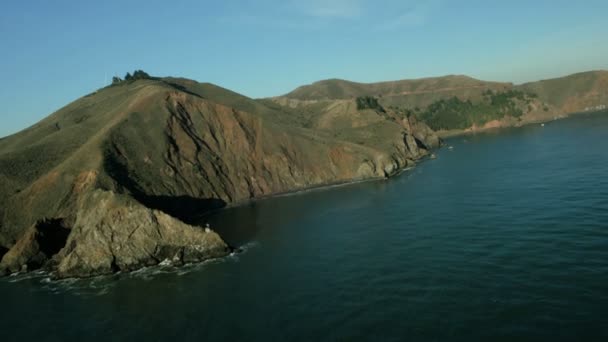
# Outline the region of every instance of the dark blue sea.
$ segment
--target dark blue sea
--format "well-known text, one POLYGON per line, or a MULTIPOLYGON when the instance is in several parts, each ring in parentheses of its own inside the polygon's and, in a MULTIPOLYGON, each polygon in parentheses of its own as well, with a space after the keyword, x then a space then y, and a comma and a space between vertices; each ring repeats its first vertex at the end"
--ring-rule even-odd
POLYGON ((0 279, 0 341, 471 341, 608 341, 608 114, 586 115, 549 123, 449 139, 433 160, 428 160, 390 180, 354 184, 262 200, 241 207, 218 211, 205 219, 230 242, 243 247, 244 252, 223 259, 177 269, 158 267, 129 274, 85 280, 51 281, 43 274, 0 279))

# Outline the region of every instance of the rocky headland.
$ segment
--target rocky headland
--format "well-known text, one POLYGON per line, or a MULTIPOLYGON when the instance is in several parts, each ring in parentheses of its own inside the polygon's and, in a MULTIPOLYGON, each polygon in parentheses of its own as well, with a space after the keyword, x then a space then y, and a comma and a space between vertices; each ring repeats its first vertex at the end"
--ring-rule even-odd
POLYGON ((211 230, 196 226, 193 217, 207 211, 266 196, 320 186, 392 176, 427 155, 431 149, 439 147, 440 140, 427 125, 413 117, 405 117, 381 106, 361 107, 354 98, 308 113, 267 100, 253 100, 219 87, 184 79, 144 77, 140 79, 120 82, 79 99, 26 130, 0 140, 0 246, 2 250, 0 273, 5 274, 43 269, 58 277, 86 277, 136 269, 165 262, 179 265, 228 255, 234 250, 211 230))

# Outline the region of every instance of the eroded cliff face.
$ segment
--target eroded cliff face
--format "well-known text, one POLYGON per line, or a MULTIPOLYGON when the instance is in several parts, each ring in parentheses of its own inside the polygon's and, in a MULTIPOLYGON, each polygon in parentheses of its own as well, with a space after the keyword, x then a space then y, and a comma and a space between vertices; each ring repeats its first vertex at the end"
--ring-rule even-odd
POLYGON ((123 89, 110 88, 76 102, 23 134, 0 142, 0 163, 6 155, 16 171, 43 149, 35 144, 28 147, 32 157, 21 158, 17 140, 47 139, 47 146, 55 155, 53 165, 44 164, 26 178, 16 173, 4 174, 7 200, 0 224, 0 245, 9 249, 0 262, 0 272, 6 273, 43 268, 50 270, 58 277, 80 277, 132 270, 167 260, 176 264, 195 262, 227 255, 233 250, 214 232, 195 226, 192 218, 206 211, 261 197, 313 187, 360 180, 389 177, 410 166, 440 145, 440 140, 426 125, 411 118, 401 119, 389 111, 357 110, 348 102, 299 121, 290 114, 216 88, 188 82, 178 86, 164 82, 139 81, 123 89), (77 135, 80 130, 90 135, 85 139, 77 135), (54 236, 51 250, 47 247, 50 236, 54 236), (86 109, 87 116, 77 115, 86 109))
POLYGON ((68 220, 57 219, 41 221, 30 227, 9 251, 5 254, 0 263, 0 274, 31 271, 42 268, 53 273, 57 278, 74 277, 85 277, 108 274, 118 271, 132 271, 142 267, 156 265, 162 262, 178 265, 226 256, 234 251, 212 230, 188 225, 160 211, 147 208, 131 198, 108 191, 93 190, 80 199, 73 217, 68 220))
POLYGON ((156 265, 164 261, 179 265, 186 263, 191 263, 225 256, 233 250, 213 231, 190 226, 160 211, 147 208, 131 199, 111 192, 96 190, 86 196, 81 204, 66 245, 56 257, 57 265, 57 276, 62 277, 77 277, 111 273, 117 271, 131 271, 146 266, 156 265))
POLYGON ((200 204, 209 206, 237 203, 244 200, 316 186, 392 175, 385 168, 399 169, 425 155, 429 149, 438 147, 440 141, 426 125, 413 121, 405 126, 382 119, 382 136, 369 135, 357 142, 332 138, 332 131, 316 131, 302 128, 276 125, 262 117, 179 93, 169 93, 163 105, 164 113, 155 116, 165 122, 160 126, 143 115, 117 127, 111 136, 104 167, 114 182, 113 187, 118 191, 128 191, 153 206, 153 197, 169 195, 209 200, 200 204), (141 134, 129 131, 134 124, 148 135, 150 139, 141 139, 141 134), (154 143, 154 137, 165 137, 154 143), (374 145, 373 140, 382 141, 374 145))

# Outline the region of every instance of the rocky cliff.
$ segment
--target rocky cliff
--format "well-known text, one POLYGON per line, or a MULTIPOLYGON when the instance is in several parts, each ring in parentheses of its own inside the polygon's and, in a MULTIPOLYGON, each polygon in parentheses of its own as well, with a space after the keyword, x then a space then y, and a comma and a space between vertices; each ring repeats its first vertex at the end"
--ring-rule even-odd
POLYGON ((93 276, 121 270, 128 271, 167 260, 176 264, 200 261, 229 254, 232 250, 215 232, 195 226, 192 218, 206 211, 269 195, 324 185, 391 176, 428 154, 430 149, 438 147, 441 140, 423 123, 386 108, 358 109, 355 100, 343 100, 317 110, 302 111, 267 100, 253 100, 213 85, 182 79, 167 78, 133 80, 108 87, 83 97, 22 132, 0 140, 0 253, 0 272, 7 273, 44 268, 61 277, 93 276))

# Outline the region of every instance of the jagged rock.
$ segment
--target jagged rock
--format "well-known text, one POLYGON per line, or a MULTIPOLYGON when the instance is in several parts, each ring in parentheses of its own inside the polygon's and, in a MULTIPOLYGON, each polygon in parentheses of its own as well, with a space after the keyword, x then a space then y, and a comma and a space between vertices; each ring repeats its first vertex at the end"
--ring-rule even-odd
POLYGON ((418 145, 416 141, 416 137, 415 139, 411 134, 405 133, 404 136, 404 141, 407 149, 411 154, 413 157, 417 157, 420 153, 418 145))
POLYGON ((117 271, 130 271, 146 266, 155 265, 167 259, 177 264, 197 262, 227 255, 233 251, 214 231, 207 232, 202 228, 190 226, 160 211, 147 208, 129 198, 106 191, 93 191, 82 201, 80 210, 65 248, 61 251, 57 268, 57 277, 79 277, 113 273, 117 271))
POLYGON ((412 115, 409 119, 411 129, 411 133, 417 141, 420 144, 424 145, 425 149, 429 150, 441 147, 441 140, 433 130, 429 126, 424 123, 419 121, 412 115))
POLYGON ((73 228, 70 230, 64 226, 64 220, 43 220, 31 227, 4 256, 0 265, 0 275, 37 269, 43 267, 51 271, 55 271, 58 278, 72 277, 85 277, 112 273, 118 271, 130 271, 146 266, 155 265, 167 259, 176 264, 190 263, 225 256, 233 250, 213 231, 188 225, 159 211, 147 208, 130 198, 107 191, 96 190, 84 197, 80 203, 73 228))

